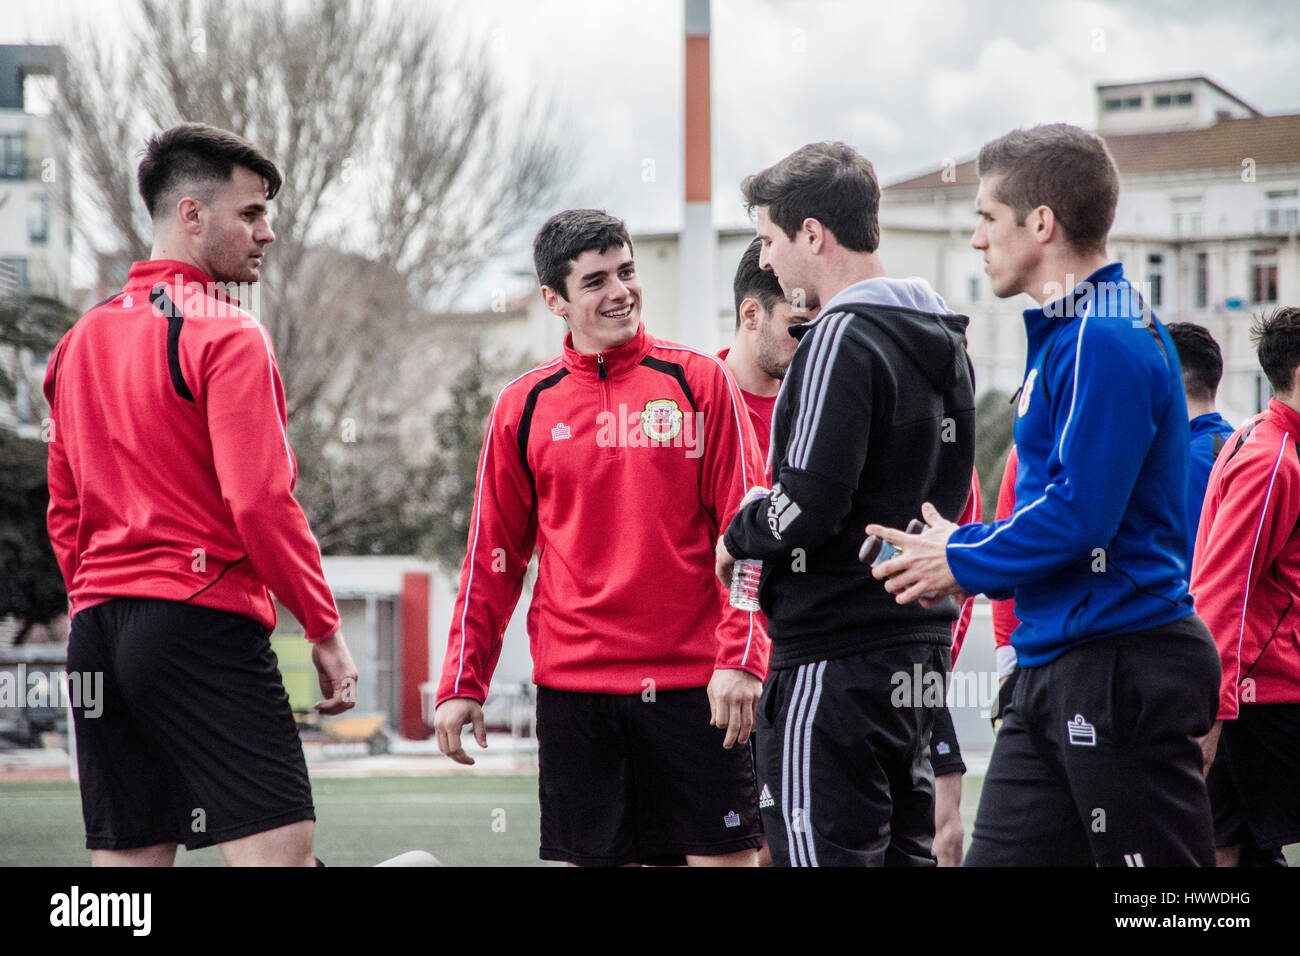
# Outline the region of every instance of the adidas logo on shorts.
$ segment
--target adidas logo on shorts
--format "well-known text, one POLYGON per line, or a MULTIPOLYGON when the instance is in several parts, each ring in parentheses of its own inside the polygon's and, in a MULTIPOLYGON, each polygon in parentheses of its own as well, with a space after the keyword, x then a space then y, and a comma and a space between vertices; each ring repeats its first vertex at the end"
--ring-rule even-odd
POLYGON ((767 784, 763 784, 759 799, 759 807, 764 808, 774 806, 774 800, 767 784))

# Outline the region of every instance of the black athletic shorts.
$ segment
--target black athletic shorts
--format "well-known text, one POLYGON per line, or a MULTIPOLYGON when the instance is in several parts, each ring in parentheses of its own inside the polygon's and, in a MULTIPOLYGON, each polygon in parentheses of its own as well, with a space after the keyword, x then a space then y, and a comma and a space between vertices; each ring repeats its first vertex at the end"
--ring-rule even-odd
POLYGON ((934 784, 929 745, 936 712, 942 708, 950 653, 946 645, 920 643, 899 645, 771 671, 758 707, 760 807, 774 866, 934 866, 934 784))
POLYGON ((705 688, 658 691, 651 697, 558 691, 537 687, 537 728, 541 822, 540 858, 588 866, 612 866, 624 864, 684 865, 686 855, 716 856, 759 847, 758 808, 750 746, 737 744, 730 750, 723 749, 724 731, 710 726, 710 708, 705 688))
POLYGON ((1099 639, 1070 650, 1043 666, 1022 668, 993 749, 965 866, 1214 866, 1212 822, 1198 739, 1210 730, 1217 706, 1220 676, 1218 651, 1200 617, 1190 615, 1161 627, 1099 639))
POLYGON ((102 706, 74 708, 77 755, 87 849, 121 850, 175 842, 196 850, 315 817, 301 742, 265 629, 249 616, 157 599, 122 598, 89 607, 73 617, 67 660, 69 673, 102 675, 102 706))
MULTIPOLYGON (((1300 704, 1243 704, 1237 719, 1224 721, 1216 756, 1207 781, 1214 814, 1216 847, 1239 845, 1265 851, 1264 862, 1275 860, 1278 848, 1300 841, 1300 704)), ((1258 859, 1259 853, 1251 853, 1249 859, 1258 859)))
POLYGON ((933 775, 937 777, 952 773, 966 774, 967 769, 962 756, 952 717, 947 705, 936 709, 930 745, 933 775))

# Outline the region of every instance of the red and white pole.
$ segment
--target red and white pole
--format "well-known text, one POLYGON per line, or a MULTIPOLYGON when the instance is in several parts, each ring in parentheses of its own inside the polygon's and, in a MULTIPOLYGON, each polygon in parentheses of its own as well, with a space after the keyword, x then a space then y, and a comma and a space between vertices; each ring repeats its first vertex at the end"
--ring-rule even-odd
POLYGON ((710 0, 685 0, 685 117, 684 212, 679 247, 681 340, 686 344, 711 352, 719 348, 719 320, 715 304, 715 275, 716 241, 711 210, 711 181, 710 0))

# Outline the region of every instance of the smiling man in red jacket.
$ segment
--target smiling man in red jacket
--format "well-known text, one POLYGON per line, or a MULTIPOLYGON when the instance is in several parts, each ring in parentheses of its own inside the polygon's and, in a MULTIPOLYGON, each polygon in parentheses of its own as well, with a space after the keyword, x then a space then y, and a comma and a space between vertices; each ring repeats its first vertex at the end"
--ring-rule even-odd
POLYGON ((473 763, 461 747, 461 728, 471 723, 479 746, 486 746, 482 706, 533 550, 540 560, 528 618, 536 685, 542 858, 583 865, 661 864, 754 865, 760 838, 752 758, 746 746, 767 667, 768 643, 759 615, 734 609, 712 576, 712 545, 751 486, 762 482, 763 464, 740 392, 721 359, 649 336, 641 322, 641 287, 623 222, 597 210, 570 210, 549 218, 535 238, 534 257, 545 303, 570 327, 562 356, 505 385, 492 410, 481 456, 469 538, 437 700, 435 729, 441 750, 461 763, 473 763))
POLYGON ((1203 745, 1215 825, 1216 858, 1219 866, 1248 865, 1242 857, 1243 844, 1260 848, 1259 862, 1276 860, 1279 847, 1300 841, 1300 308, 1286 306, 1261 319, 1252 330, 1262 368, 1275 392, 1266 409, 1236 431, 1226 442, 1211 472, 1196 542, 1191 585, 1197 608, 1218 643, 1223 672, 1218 717, 1203 745))
POLYGON ((99 716, 74 708, 83 815, 94 865, 171 865, 179 842, 191 849, 218 844, 231 865, 313 865, 314 810, 301 744, 268 637, 277 618, 268 587, 304 626, 326 699, 316 709, 333 715, 354 706, 356 674, 321 567, 319 548, 295 499, 296 464, 287 439, 285 397, 267 333, 230 293, 229 286, 256 283, 265 247, 275 239, 266 212, 282 181, 274 163, 235 133, 188 123, 150 139, 138 172, 139 189, 155 227, 151 259, 133 264, 124 289, 83 316, 55 347, 43 389, 51 411, 48 470, 50 538, 70 597, 72 622, 67 661, 69 674, 104 674, 105 703, 99 716))

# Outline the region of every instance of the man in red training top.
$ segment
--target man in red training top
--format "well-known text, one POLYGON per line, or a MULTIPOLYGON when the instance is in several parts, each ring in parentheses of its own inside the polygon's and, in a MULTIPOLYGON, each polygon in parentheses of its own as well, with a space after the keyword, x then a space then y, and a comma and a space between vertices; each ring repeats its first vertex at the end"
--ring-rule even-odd
POLYGON ((818 304, 805 301, 793 304, 787 300, 774 274, 759 267, 761 240, 755 238, 743 253, 733 280, 736 315, 736 328, 732 345, 717 354, 723 358, 740 388, 765 461, 768 453, 773 410, 780 387, 799 342, 788 330, 812 319, 819 310, 818 304))
POLYGON ((1284 307, 1261 319, 1252 330, 1262 368, 1275 392, 1266 409, 1233 433, 1221 449, 1210 475, 1194 551, 1191 585, 1197 608, 1215 638, 1223 665, 1217 720, 1202 744, 1214 817, 1216 863, 1220 866, 1249 865, 1242 857, 1243 845, 1252 848, 1251 861, 1266 865, 1276 861, 1280 847, 1300 841, 1300 479, 1300 308, 1284 307))
POLYGON ((282 183, 276 165, 245 140, 225 130, 187 123, 150 139, 138 172, 138 186, 155 228, 151 259, 133 264, 124 289, 86 314, 57 344, 43 389, 51 410, 48 529, 71 602, 72 625, 67 660, 69 674, 103 673, 105 701, 100 715, 73 708, 83 814, 94 865, 171 865, 179 842, 191 849, 218 844, 231 865, 313 865, 314 810, 301 744, 268 637, 277 617, 268 587, 304 626, 325 697, 316 709, 333 715, 354 706, 357 674, 339 627, 339 615, 323 575, 318 546, 292 493, 297 468, 286 437, 286 401, 268 336, 225 286, 256 283, 265 247, 274 240, 266 209, 282 183))
POLYGON ((641 290, 625 225, 598 210, 570 210, 551 217, 534 238, 535 263, 544 301, 569 327, 562 356, 505 385, 492 409, 481 456, 469 537, 438 694, 434 725, 441 750, 461 763, 473 763, 461 747, 461 728, 471 723, 479 746, 486 746, 482 707, 529 561, 536 548, 539 564, 528 621, 537 690, 541 858, 579 865, 754 865, 760 840, 753 762, 748 743, 770 651, 759 615, 736 610, 712 576, 712 545, 751 486, 762 483, 763 463, 739 390, 719 358, 651 337, 641 322, 641 290))

